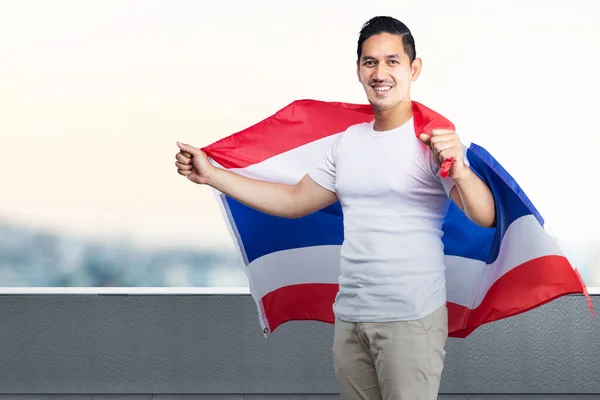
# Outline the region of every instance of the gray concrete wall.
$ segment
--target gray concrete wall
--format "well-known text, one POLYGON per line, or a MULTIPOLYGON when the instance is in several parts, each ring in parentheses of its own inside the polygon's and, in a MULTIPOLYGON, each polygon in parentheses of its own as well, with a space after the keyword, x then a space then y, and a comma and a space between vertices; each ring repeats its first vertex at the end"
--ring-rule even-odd
MULTIPOLYGON (((281 327, 268 340, 262 337, 254 303, 249 295, 6 295, 0 297, 0 394, 47 393, 262 394, 336 394, 336 384, 331 359, 332 325, 313 322, 289 323, 281 327)), ((584 296, 573 295, 564 297, 524 314, 484 326, 466 339, 449 339, 441 394, 536 394, 553 393, 576 394, 600 394, 600 320, 591 318, 584 296)), ((595 308, 600 307, 600 296, 592 296, 595 308)))

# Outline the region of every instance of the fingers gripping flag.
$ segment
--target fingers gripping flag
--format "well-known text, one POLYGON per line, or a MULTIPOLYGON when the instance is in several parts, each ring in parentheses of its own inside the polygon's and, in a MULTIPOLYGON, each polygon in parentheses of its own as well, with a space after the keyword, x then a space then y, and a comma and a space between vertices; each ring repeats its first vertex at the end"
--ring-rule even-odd
MULTIPOLYGON (((469 144, 465 155, 472 170, 487 183, 494 195, 497 215, 496 228, 482 228, 470 221, 455 204, 451 203, 442 226, 446 266, 447 304, 449 312, 449 336, 464 338, 481 325, 522 313, 566 294, 585 293, 591 309, 591 301, 581 278, 543 227, 543 219, 517 183, 485 149, 475 144, 469 144)), ((340 202, 297 220, 265 215, 217 191, 226 222, 243 260, 252 296, 256 303, 263 334, 267 336, 282 324, 289 321, 310 320, 334 323, 334 316, 332 308, 338 288, 338 278, 340 271, 340 250, 344 237, 340 202)), ((373 113, 372 106, 309 100, 296 101, 259 123, 203 148, 214 164, 242 175, 262 180, 292 184, 297 182, 315 165, 337 137, 351 125, 372 121, 373 113)), ((415 133, 429 133, 434 128, 455 128, 450 121, 420 103, 413 102, 415 133)))

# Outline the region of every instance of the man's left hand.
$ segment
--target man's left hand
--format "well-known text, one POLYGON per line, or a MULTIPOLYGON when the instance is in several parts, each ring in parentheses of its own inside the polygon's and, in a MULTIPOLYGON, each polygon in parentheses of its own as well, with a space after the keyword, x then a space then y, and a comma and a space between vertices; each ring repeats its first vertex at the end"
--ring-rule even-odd
POLYGON ((443 161, 449 159, 455 159, 449 171, 449 178, 456 179, 465 173, 468 168, 464 163, 464 158, 462 145, 459 137, 455 131, 446 129, 433 129, 430 135, 422 133, 419 137, 422 142, 430 147, 432 156, 439 167, 443 161))

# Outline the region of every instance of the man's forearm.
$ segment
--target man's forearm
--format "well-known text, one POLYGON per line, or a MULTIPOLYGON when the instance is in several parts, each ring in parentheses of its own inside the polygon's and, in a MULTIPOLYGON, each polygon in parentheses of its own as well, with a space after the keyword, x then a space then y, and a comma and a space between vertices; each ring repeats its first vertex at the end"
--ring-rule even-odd
POLYGON ((268 214, 284 217, 293 217, 293 203, 292 186, 284 184, 256 180, 222 169, 216 168, 210 179, 208 185, 252 208, 268 214))
POLYGON ((479 225, 485 227, 492 227, 495 222, 495 205, 493 195, 488 187, 470 168, 466 167, 465 172, 461 177, 453 179, 455 182, 456 194, 453 199, 460 207, 470 220, 479 225))

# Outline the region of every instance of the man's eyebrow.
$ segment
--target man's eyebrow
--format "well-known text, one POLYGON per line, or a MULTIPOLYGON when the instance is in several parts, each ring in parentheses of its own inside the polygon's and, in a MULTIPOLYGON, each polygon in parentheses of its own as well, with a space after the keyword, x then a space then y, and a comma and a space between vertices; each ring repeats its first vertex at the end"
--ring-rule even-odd
MULTIPOLYGON (((390 59, 391 58, 395 58, 399 59, 400 57, 399 55, 394 53, 395 54, 390 54, 385 57, 386 58, 390 59)), ((365 60, 375 60, 376 58, 372 56, 363 56, 362 59, 365 60)))

